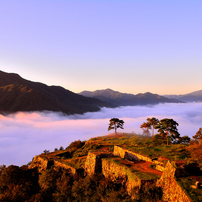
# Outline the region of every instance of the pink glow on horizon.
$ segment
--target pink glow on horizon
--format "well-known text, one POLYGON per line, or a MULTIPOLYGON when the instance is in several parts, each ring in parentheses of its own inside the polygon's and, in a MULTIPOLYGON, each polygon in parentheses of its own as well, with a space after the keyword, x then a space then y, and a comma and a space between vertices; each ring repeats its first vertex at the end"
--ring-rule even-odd
POLYGON ((159 119, 166 118, 172 118, 179 123, 178 129, 181 136, 187 135, 192 137, 201 126, 202 128, 202 117, 201 113, 202 109, 202 103, 188 103, 186 104, 162 104, 151 106, 122 107, 114 109, 102 108, 101 111, 93 113, 89 112, 82 115, 77 115, 63 116, 58 113, 46 113, 39 112, 25 113, 21 112, 7 116, 0 115, 0 165, 4 164, 8 165, 13 164, 20 165, 28 163, 36 155, 40 154, 46 149, 51 151, 62 146, 65 148, 73 141, 78 140, 87 140, 93 137, 104 136, 114 131, 108 131, 109 118, 116 117, 125 121, 124 130, 118 129, 118 132, 124 132, 141 134, 142 132, 140 126, 148 117, 152 117, 154 116, 159 119))

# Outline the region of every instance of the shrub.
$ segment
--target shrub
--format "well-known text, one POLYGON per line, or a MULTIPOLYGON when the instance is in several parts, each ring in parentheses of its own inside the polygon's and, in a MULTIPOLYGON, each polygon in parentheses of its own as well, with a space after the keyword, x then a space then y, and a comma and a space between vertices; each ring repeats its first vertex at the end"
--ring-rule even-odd
POLYGON ((60 150, 64 150, 63 146, 62 146, 58 149, 60 150))
POLYGON ((79 149, 85 145, 85 141, 82 141, 79 140, 72 142, 66 149, 70 154, 72 157, 74 153, 79 149))

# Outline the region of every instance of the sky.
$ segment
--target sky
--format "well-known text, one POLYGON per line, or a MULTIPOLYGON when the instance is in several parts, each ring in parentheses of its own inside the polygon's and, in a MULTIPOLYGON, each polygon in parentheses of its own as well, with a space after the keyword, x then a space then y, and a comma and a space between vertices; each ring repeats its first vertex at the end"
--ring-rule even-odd
POLYGON ((59 85, 76 93, 86 90, 94 91, 94 90, 110 88, 117 91, 134 94, 148 92, 160 94, 184 94, 202 89, 202 11, 202 0, 165 0, 161 1, 155 0, 41 0, 0 0, 0 70, 7 72, 14 72, 29 80, 42 82, 48 85, 59 85))
POLYGON ((95 137, 107 135, 115 132, 112 130, 108 131, 109 120, 113 117, 118 117, 125 122, 122 129, 116 130, 119 132, 142 134, 142 129, 140 129, 140 125, 148 118, 155 117, 159 119, 170 118, 174 119, 179 125, 177 128, 181 136, 186 136, 193 137, 201 126, 202 120, 202 103, 167 103, 165 104, 160 104, 156 105, 120 107, 115 109, 103 108, 98 112, 89 112, 82 115, 77 115, 65 116, 58 113, 49 113, 39 112, 25 113, 21 112, 7 116, 0 115, 0 126, 1 130, 0 135, 0 165, 10 165, 12 164, 20 166, 31 161, 34 156, 43 153, 44 150, 54 151, 55 148, 59 149, 62 145, 65 149, 72 141, 79 140, 83 141, 95 137))

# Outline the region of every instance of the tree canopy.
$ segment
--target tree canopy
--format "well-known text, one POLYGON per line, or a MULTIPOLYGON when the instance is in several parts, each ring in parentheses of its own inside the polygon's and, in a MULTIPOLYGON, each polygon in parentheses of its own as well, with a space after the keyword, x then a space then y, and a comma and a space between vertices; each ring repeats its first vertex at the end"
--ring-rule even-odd
POLYGON ((110 121, 108 128, 108 131, 112 129, 115 129, 115 133, 117 136, 117 128, 125 129, 123 127, 124 121, 117 118, 111 118, 110 121))
POLYGON ((169 139, 172 140, 181 138, 180 137, 180 133, 179 135, 177 127, 179 124, 177 122, 172 119, 165 118, 165 119, 160 120, 160 121, 156 127, 161 136, 165 136, 167 140, 167 146, 169 143, 169 139))
POLYGON ((200 128, 199 129, 193 137, 196 143, 202 143, 202 127, 200 128))
POLYGON ((151 129, 151 127, 147 122, 143 122, 140 127, 140 128, 144 129, 143 130, 147 135, 148 137, 149 135, 149 129, 151 129))
MULTIPOLYGON (((154 135, 154 130, 158 124, 159 122, 159 120, 157 118, 153 117, 151 118, 147 118, 147 123, 148 125, 152 126, 152 138, 154 135)), ((150 126, 150 128, 151 128, 151 127, 150 126)))

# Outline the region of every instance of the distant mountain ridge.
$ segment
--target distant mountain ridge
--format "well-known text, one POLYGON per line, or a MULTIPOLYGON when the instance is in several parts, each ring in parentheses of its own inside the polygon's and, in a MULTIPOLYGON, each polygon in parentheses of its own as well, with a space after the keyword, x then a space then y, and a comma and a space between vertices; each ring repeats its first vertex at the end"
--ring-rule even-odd
POLYGON ((59 86, 48 86, 42 83, 34 82, 24 79, 17 74, 0 71, 0 113, 11 113, 21 111, 48 111, 61 112, 66 114, 70 114, 79 113, 79 114, 87 112, 99 111, 101 107, 109 107, 108 104, 94 98, 90 98, 79 95, 63 88, 59 86))
POLYGON ((33 111, 46 111, 61 112, 65 114, 81 114, 86 112, 90 112, 99 111, 101 107, 110 107, 129 106, 142 105, 164 103, 174 103, 194 101, 202 101, 202 91, 197 91, 184 95, 168 95, 168 97, 150 93, 151 92, 144 93, 140 93, 136 95, 132 94, 123 93, 109 89, 99 90, 91 92, 92 91, 84 91, 78 94, 74 93, 59 86, 48 86, 45 84, 39 82, 35 82, 27 80, 14 73, 7 73, 0 70, 0 113, 4 114, 17 112, 20 111, 28 112, 33 111))
POLYGON ((117 91, 113 91, 113 90, 108 88, 108 89, 92 91, 83 91, 80 93, 79 94, 87 97, 91 97, 96 98, 100 100, 108 103, 115 106, 115 107, 120 106, 125 106, 144 105, 149 104, 168 103, 177 103, 182 102, 175 99, 170 99, 163 96, 161 96, 157 94, 153 94, 149 92, 145 93, 140 93, 136 95, 133 94, 121 93, 117 91))
POLYGON ((202 90, 197 90, 199 91, 195 91, 187 94, 177 95, 163 95, 168 98, 172 98, 177 99, 184 102, 202 102, 202 90))

